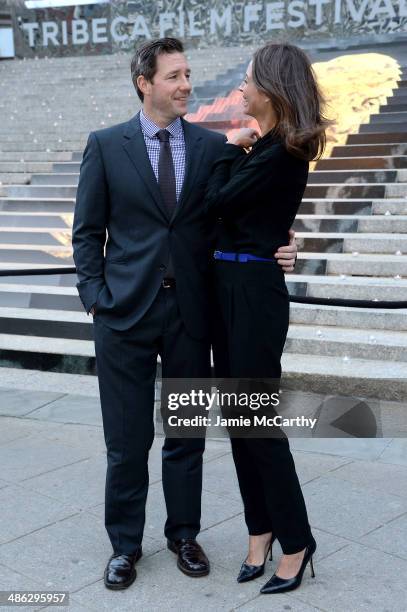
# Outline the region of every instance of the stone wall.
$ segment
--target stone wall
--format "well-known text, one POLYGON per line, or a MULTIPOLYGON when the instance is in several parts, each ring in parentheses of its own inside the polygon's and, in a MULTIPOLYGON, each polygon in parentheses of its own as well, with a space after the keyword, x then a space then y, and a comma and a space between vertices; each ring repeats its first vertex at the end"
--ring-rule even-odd
POLYGON ((194 0, 163 0, 159 2, 148 0, 136 0, 127 2, 116 0, 107 3, 52 9, 27 9, 24 2, 19 0, 11 4, 12 8, 17 55, 21 57, 52 55, 66 55, 90 53, 99 54, 131 49, 147 39, 165 35, 181 37, 188 47, 201 47, 239 45, 257 45, 268 39, 289 40, 305 46, 324 47, 356 45, 407 39, 407 0, 287 0, 254 2, 247 0, 212 0, 205 2, 194 0))

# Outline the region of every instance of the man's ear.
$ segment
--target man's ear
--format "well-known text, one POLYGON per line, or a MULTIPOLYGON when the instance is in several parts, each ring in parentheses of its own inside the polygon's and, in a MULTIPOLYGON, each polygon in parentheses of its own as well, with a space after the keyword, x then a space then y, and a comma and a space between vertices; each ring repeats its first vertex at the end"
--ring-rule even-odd
POLYGON ((150 85, 151 85, 149 81, 148 82, 144 76, 145 75, 139 75, 136 81, 137 85, 143 94, 144 95, 149 95, 150 91, 150 85))

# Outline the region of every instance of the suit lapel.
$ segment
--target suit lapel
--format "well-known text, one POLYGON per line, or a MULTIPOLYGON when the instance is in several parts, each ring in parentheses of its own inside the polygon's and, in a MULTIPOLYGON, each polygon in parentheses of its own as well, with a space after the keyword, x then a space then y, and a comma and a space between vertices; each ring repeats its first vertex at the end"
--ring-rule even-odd
POLYGON ((174 213, 174 218, 178 215, 182 207, 187 200, 192 188, 194 187, 196 175, 199 169, 204 147, 202 137, 194 126, 188 122, 182 119, 182 123, 184 131, 185 147, 185 172, 184 179, 179 201, 174 213))
POLYGON ((141 127, 138 113, 134 118, 130 120, 125 128, 123 146, 127 154, 130 158, 134 165, 136 170, 148 189, 154 201, 165 217, 168 221, 168 213, 164 202, 153 170, 148 155, 141 127))

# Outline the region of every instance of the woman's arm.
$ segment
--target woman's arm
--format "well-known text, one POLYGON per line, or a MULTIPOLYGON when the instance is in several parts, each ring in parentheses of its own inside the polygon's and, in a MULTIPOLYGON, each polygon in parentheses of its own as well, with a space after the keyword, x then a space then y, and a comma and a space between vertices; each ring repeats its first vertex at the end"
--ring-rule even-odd
POLYGON ((205 203, 208 211, 225 214, 232 208, 231 204, 246 197, 249 203, 259 193, 264 192, 268 184, 272 182, 273 178, 281 180, 281 167, 282 155, 281 145, 277 144, 273 145, 266 151, 253 157, 241 166, 231 178, 230 175, 230 166, 237 157, 246 155, 242 148, 226 143, 224 154, 215 162, 212 173, 207 186, 205 198, 205 203))
POLYGON ((208 205, 208 193, 215 193, 222 187, 228 183, 230 179, 230 173, 232 164, 239 158, 242 158, 247 155, 243 148, 234 144, 225 143, 223 153, 215 162, 212 168, 211 175, 207 184, 205 197, 205 201, 207 204, 207 211, 209 211, 211 204, 208 205))

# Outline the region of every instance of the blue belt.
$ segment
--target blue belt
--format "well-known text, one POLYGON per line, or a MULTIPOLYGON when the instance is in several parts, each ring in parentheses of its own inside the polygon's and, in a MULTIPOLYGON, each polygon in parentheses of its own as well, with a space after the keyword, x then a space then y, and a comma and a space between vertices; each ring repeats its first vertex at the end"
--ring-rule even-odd
POLYGON ((214 252, 214 257, 216 260, 231 261, 235 262, 244 263, 251 261, 258 261, 272 263, 277 263, 275 259, 268 259, 259 257, 249 254, 217 251, 214 252))

